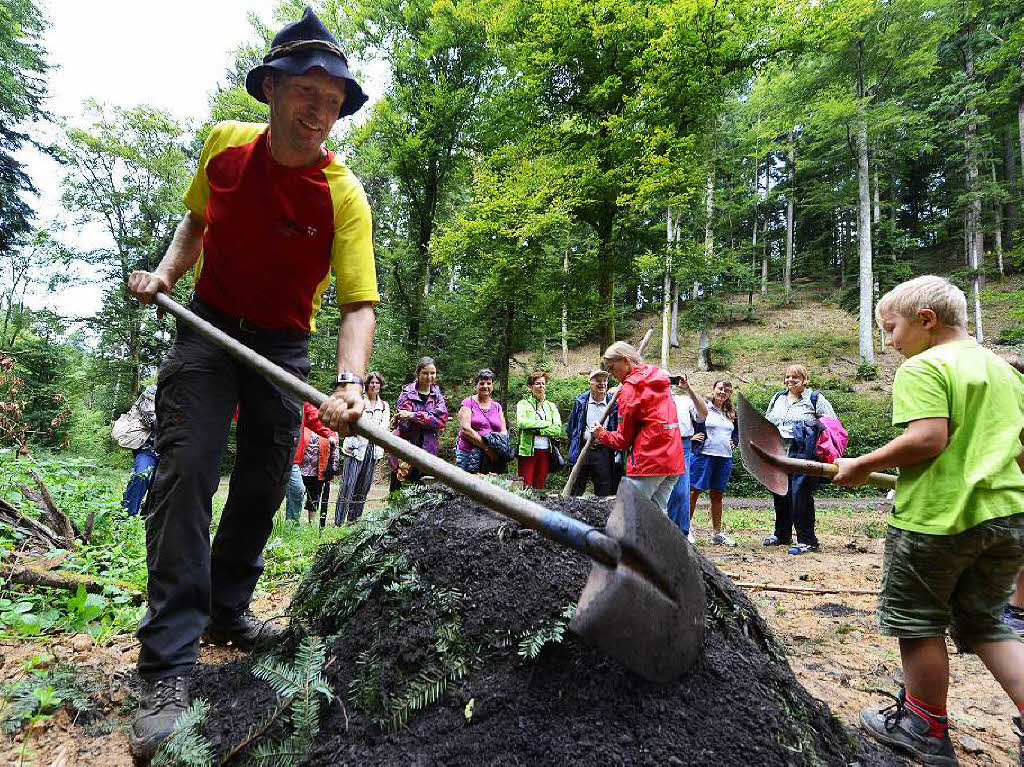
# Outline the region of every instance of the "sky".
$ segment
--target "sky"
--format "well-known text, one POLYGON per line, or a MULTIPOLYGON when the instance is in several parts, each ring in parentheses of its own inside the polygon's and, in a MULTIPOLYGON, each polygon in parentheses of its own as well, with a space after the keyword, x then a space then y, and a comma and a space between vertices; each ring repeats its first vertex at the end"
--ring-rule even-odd
MULTIPOLYGON (((50 63, 48 111, 72 119, 81 112, 82 101, 89 98, 126 108, 144 103, 164 109, 197 127, 206 116, 209 96, 224 77, 235 48, 254 37, 246 16, 251 11, 273 28, 272 11, 276 0, 242 0, 236 3, 219 0, 176 0, 170 3, 151 0, 42 0, 39 5, 49 23, 43 42, 50 63)), ((25 150, 19 155, 40 192, 40 199, 29 199, 37 212, 36 225, 44 224, 60 212, 60 166, 34 150, 25 150)), ((37 296, 34 305, 48 307, 67 315, 93 315, 100 307, 100 289, 94 285, 80 285, 49 297, 37 296)), ((99 245, 100 232, 67 230, 60 239, 86 247, 99 245)), ((52 128, 35 129, 33 135, 54 136, 52 128)))

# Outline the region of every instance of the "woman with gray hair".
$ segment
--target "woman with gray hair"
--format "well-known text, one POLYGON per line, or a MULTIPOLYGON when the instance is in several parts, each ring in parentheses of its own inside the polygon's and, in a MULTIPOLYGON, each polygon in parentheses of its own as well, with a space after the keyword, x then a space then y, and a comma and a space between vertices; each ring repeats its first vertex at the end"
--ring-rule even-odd
POLYGON ((622 480, 630 482, 666 512, 671 491, 684 470, 684 458, 675 403, 672 397, 668 374, 655 366, 643 363, 636 348, 626 342, 618 341, 609 346, 602 357, 603 366, 622 384, 618 399, 619 421, 616 431, 610 431, 599 425, 594 428, 595 438, 602 444, 617 450, 627 450, 626 477, 622 480))

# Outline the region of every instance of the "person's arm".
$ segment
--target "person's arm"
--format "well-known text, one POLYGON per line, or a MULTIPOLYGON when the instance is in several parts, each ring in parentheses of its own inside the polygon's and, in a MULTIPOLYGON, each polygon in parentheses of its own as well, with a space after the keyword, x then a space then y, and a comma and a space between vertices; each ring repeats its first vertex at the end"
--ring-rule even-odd
POLYGON ((814 414, 820 417, 825 416, 833 418, 837 418, 834 408, 824 395, 819 392, 817 407, 814 414))
POLYGON ((463 405, 458 412, 458 421, 461 433, 465 436, 468 441, 479 447, 483 448, 487 447, 482 438, 477 431, 472 428, 472 410, 468 407, 463 405))
POLYGON ((449 417, 449 415, 443 395, 438 392, 436 399, 435 404, 431 405, 428 403, 426 410, 415 412, 415 418, 418 424, 422 427, 435 430, 439 430, 443 429, 449 417))
POLYGON ((517 425, 520 430, 531 429, 539 431, 548 422, 538 417, 530 399, 526 398, 517 403, 516 414, 517 425))
MULTIPOLYGON (((374 303, 367 301, 342 305, 337 350, 337 370, 339 374, 346 371, 360 377, 364 376, 371 352, 375 327, 374 303)), ((364 402, 361 385, 350 384, 336 388, 320 407, 319 416, 322 422, 346 437, 350 433, 349 424, 357 420, 364 410, 364 402)))
POLYGON ((700 421, 706 420, 708 412, 706 402, 694 392, 688 380, 688 377, 684 375, 681 381, 681 386, 689 397, 694 406, 694 409, 700 421))
MULTIPOLYGON (((543 426, 539 430, 539 434, 553 438, 559 438, 563 437, 562 425, 559 411, 553 403, 550 403, 552 407, 544 409, 552 415, 551 421, 545 421, 543 426)), ((548 403, 551 401, 545 401, 548 403)))
POLYGON ((332 430, 321 421, 317 408, 308 402, 303 402, 303 419, 304 425, 319 436, 329 438, 336 433, 332 430))
POLYGON ((579 432, 581 436, 580 437, 582 444, 582 434, 585 430, 585 413, 588 406, 588 400, 582 406, 579 401, 575 400, 566 423, 566 435, 572 441, 573 435, 579 432))
POLYGON ((904 433, 880 448, 868 454, 854 458, 840 458, 835 460, 840 472, 832 479, 835 483, 853 486, 865 483, 868 473, 891 467, 904 467, 916 465, 932 459, 939 455, 948 443, 948 418, 925 418, 909 422, 904 433))
POLYGON ((594 428, 595 438, 603 444, 614 449, 626 449, 633 444, 638 426, 635 414, 637 408, 633 407, 625 408, 620 406, 620 415, 617 431, 610 431, 599 425, 594 428))
POLYGON ((154 272, 138 270, 131 272, 128 282, 129 291, 141 304, 150 304, 157 292, 170 293, 173 287, 183 274, 197 262, 202 248, 202 241, 206 226, 206 220, 194 213, 188 210, 177 226, 172 241, 160 263, 154 272))
POLYGON ((500 403, 495 403, 499 408, 499 412, 498 414, 500 423, 500 427, 501 433, 506 433, 508 429, 503 409, 501 407, 500 403))

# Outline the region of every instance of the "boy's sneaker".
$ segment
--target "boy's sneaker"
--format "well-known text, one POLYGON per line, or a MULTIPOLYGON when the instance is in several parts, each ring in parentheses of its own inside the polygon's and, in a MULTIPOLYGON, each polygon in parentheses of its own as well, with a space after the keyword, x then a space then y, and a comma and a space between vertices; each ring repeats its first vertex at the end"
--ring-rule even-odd
POLYGON ((1018 757, 1019 763, 1019 767, 1024 767, 1024 724, 1022 724, 1022 717, 1018 716, 1019 717, 1013 717, 1013 721, 1015 732, 1019 740, 1019 753, 1018 757))
POLYGON ((774 534, 767 537, 763 540, 763 546, 768 547, 785 546, 789 546, 791 542, 790 540, 782 540, 774 534))
POLYGON ((171 735, 177 719, 190 705, 188 685, 188 679, 184 676, 175 676, 160 679, 150 682, 143 680, 143 688, 139 700, 139 707, 128 733, 130 751, 136 758, 147 759, 153 756, 161 743, 171 735))
POLYGON ((905 704, 905 692, 902 688, 895 697, 896 703, 880 710, 864 709, 861 715, 861 724, 868 734, 877 740, 893 748, 910 754, 923 764, 950 767, 956 767, 959 763, 948 734, 941 737, 930 735, 928 720, 907 708, 905 704))
POLYGON ((820 551, 820 545, 816 544, 810 544, 798 543, 788 548, 788 553, 792 555, 799 555, 807 553, 815 553, 820 551))
POLYGON ((276 645, 286 631, 273 622, 261 620, 247 609, 238 615, 227 619, 212 619, 202 637, 208 644, 223 645, 231 644, 236 648, 244 652, 262 652, 276 645))
POLYGON ((734 540, 720 532, 713 535, 711 539, 711 544, 728 546, 732 547, 737 545, 735 540, 734 540))
POLYGON ((1024 637, 1024 608, 1020 608, 1008 605, 1004 609, 1002 617, 1002 622, 1015 631, 1019 636, 1024 637))

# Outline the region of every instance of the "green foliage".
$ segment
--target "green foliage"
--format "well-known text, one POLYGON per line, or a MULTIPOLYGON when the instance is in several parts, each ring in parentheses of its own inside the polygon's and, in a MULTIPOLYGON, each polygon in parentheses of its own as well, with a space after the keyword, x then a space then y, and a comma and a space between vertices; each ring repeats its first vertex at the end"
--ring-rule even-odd
POLYGON ((521 658, 528 660, 536 659, 547 644, 558 644, 562 642, 567 628, 575 613, 576 605, 568 605, 563 610, 559 617, 550 623, 545 623, 530 631, 524 632, 519 639, 517 653, 521 658))
POLYGON ((49 659, 34 659, 33 665, 28 668, 25 675, 4 683, 0 688, 2 729, 8 735, 21 728, 25 723, 34 724, 53 715, 58 709, 65 706, 75 715, 88 714, 96 709, 91 696, 97 695, 103 688, 101 682, 92 675, 69 665, 59 664, 50 668, 34 668, 34 661, 49 662, 49 659))
POLYGON ((204 699, 198 698, 176 719, 172 734, 161 743, 152 761, 154 767, 208 767, 214 763, 214 749, 202 732, 209 713, 209 703, 204 699))

